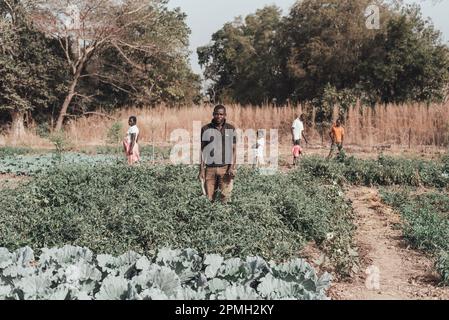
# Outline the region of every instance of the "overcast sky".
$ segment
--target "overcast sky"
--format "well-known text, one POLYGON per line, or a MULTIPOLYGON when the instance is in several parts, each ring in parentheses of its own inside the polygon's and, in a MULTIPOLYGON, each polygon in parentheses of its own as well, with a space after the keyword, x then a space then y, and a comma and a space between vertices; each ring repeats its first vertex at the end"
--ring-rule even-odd
MULTIPOLYGON (((278 0, 276 1, 264 0, 170 0, 169 7, 179 7, 188 15, 187 23, 192 32, 190 37, 191 63, 194 72, 202 74, 201 69, 198 64, 196 52, 196 48, 210 43, 211 35, 222 27, 227 22, 231 22, 237 15, 245 16, 265 6, 274 4, 283 9, 283 14, 288 13, 289 9, 295 2, 295 0, 278 0)), ((430 17, 435 25, 443 34, 443 39, 446 43, 449 42, 449 0, 427 0, 409 1, 404 1, 410 3, 417 3, 421 5, 424 17, 430 17)))

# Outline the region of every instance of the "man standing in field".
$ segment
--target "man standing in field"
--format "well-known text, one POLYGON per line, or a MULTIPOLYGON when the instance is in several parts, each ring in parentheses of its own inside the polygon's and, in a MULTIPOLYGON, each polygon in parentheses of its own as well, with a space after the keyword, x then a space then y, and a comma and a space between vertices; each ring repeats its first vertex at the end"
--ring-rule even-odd
POLYGON ((201 129, 201 160, 199 178, 204 184, 204 188, 206 195, 210 201, 215 201, 215 194, 217 190, 221 190, 221 201, 225 203, 229 201, 233 187, 233 181, 235 177, 236 167, 236 134, 234 126, 226 122, 226 108, 222 105, 217 105, 214 109, 212 122, 201 129))
POLYGON ((303 113, 300 116, 295 119, 292 125, 291 131, 292 133, 292 144, 295 145, 301 146, 301 139, 303 138, 307 145, 308 143, 307 139, 304 133, 304 122, 305 118, 303 113))
POLYGON ((341 120, 337 119, 336 123, 332 128, 329 134, 331 138, 332 142, 331 149, 327 159, 330 159, 336 148, 338 148, 338 155, 342 152, 343 148, 344 137, 345 135, 344 129, 341 125, 341 120))

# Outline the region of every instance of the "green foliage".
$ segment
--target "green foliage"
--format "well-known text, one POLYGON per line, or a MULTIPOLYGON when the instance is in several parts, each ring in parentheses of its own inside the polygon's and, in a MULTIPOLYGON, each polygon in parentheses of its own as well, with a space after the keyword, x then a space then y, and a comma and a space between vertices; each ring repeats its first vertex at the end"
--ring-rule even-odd
MULTIPOLYGON (((51 154, 35 154, 11 155, 0 158, 0 174, 11 174, 19 176, 22 175, 35 176, 41 173, 46 172, 57 166, 85 165, 104 164, 112 164, 117 163, 117 157, 109 155, 92 155, 88 156, 83 154, 71 153, 65 153, 64 156, 59 157, 51 154)), ((123 157, 123 162, 126 160, 123 157)))
POLYGON ((326 291, 330 286, 331 276, 326 273, 319 278, 314 269, 304 260, 296 259, 278 264, 267 262, 259 257, 248 257, 244 260, 236 258, 226 259, 216 254, 202 255, 193 249, 178 250, 162 249, 150 257, 143 256, 131 251, 117 257, 106 254, 95 255, 87 248, 65 246, 61 248, 43 249, 38 261, 34 261, 34 252, 28 247, 21 248, 12 253, 4 248, 0 248, 0 299, 51 300, 159 300, 163 299, 190 300, 257 300, 264 299, 327 300, 326 291))
POLYGON ((123 149, 121 142, 123 126, 120 122, 116 122, 112 124, 112 126, 108 129, 107 134, 107 143, 116 145, 115 146, 115 152, 113 153, 119 154, 123 149))
POLYGON ((12 147, 6 146, 4 147, 0 147, 0 158, 13 156, 18 155, 23 155, 31 153, 33 151, 31 148, 19 147, 12 147))
MULTIPOLYGON (((139 144, 140 152, 142 157, 149 161, 163 161, 169 159, 171 151, 171 147, 167 147, 150 145, 143 145, 139 144)), ((98 146, 90 148, 82 148, 79 152, 90 155, 123 155, 123 148, 121 147, 119 148, 111 146, 98 146)))
POLYGON ((1 6, 0 11, 0 33, 2 37, 0 41, 0 110, 6 110, 10 112, 22 112, 26 110, 43 110, 57 101, 64 88, 66 77, 64 70, 64 58, 57 41, 46 38, 44 34, 35 29, 29 20, 25 10, 20 1, 14 1, 11 6, 1 6))
POLYGON ((281 22, 281 10, 274 6, 268 6, 244 18, 238 17, 232 23, 228 23, 221 29, 212 35, 212 44, 198 49, 199 63, 205 67, 205 78, 215 81, 213 87, 209 90, 209 94, 214 102, 221 100, 238 102, 244 104, 261 104, 276 98, 286 97, 285 75, 280 72, 280 47, 277 43, 279 39, 278 33, 281 22))
POLYGON ((386 186, 391 185, 426 186, 442 188, 447 188, 449 185, 449 171, 446 162, 442 161, 435 161, 417 160, 397 158, 381 156, 375 160, 363 160, 352 157, 348 157, 343 154, 336 159, 330 161, 315 157, 307 157, 302 160, 301 167, 307 172, 317 177, 340 184, 347 183, 370 186, 377 185, 382 185, 386 186))
POLYGON ((49 139, 53 144, 55 148, 55 156, 58 161, 62 161, 63 153, 69 149, 70 147, 70 142, 69 142, 65 133, 61 131, 59 131, 52 133, 49 137, 49 139))
POLYGON ((435 101, 442 102, 446 94, 445 87, 449 81, 449 51, 447 46, 441 42, 441 32, 435 29, 433 25, 422 17, 419 7, 415 6, 402 7, 402 10, 387 21, 385 31, 376 35, 374 39, 366 44, 362 50, 362 62, 358 70, 361 76, 361 83, 368 98, 371 102, 394 103, 402 103, 412 101, 430 102, 435 101))
POLYGON ((381 193, 384 201, 398 210, 401 214, 403 222, 402 227, 405 237, 413 247, 427 251, 436 257, 436 268, 442 278, 444 284, 449 285, 449 264, 447 259, 449 251, 449 244, 447 240, 449 237, 449 198, 446 193, 429 192, 424 194, 414 195, 406 191, 396 192, 391 192, 383 189, 381 193))
POLYGON ((7 190, 0 191, 0 216, 3 222, 0 226, 0 246, 16 248, 26 245, 40 247, 70 244, 90 247, 96 251, 115 254, 128 250, 146 253, 164 246, 175 248, 191 247, 206 253, 217 253, 229 257, 245 257, 249 255, 257 255, 278 260, 296 257, 304 241, 313 240, 323 247, 331 262, 330 268, 334 265, 333 255, 339 250, 346 252, 351 245, 353 227, 351 207, 345 202, 340 188, 336 186, 325 186, 298 171, 291 175, 262 176, 251 170, 239 170, 231 202, 226 205, 209 202, 202 194, 197 177, 197 167, 133 167, 108 165, 72 166, 60 166, 45 174, 39 175, 29 183, 12 192, 7 190), (329 234, 340 240, 334 243, 328 241, 329 234), (286 193, 286 185, 291 186, 290 191, 286 193))
POLYGON ((42 122, 44 123, 39 123, 37 127, 36 128, 36 133, 39 137, 44 138, 50 138, 51 133, 51 129, 50 125, 46 122, 42 122))
POLYGON ((440 31, 436 30, 430 21, 423 19, 418 6, 390 6, 386 1, 356 0, 305 0, 297 2, 284 18, 277 7, 267 7, 243 18, 236 18, 233 23, 228 23, 212 36, 212 44, 198 49, 199 63, 205 66, 205 78, 212 81, 211 92, 216 94, 219 100, 257 104, 274 99, 281 103, 289 99, 294 102, 309 103, 317 109, 315 122, 325 126, 331 122, 333 106, 338 106, 343 117, 347 109, 360 99, 364 105, 373 106, 377 103, 394 103, 443 101, 449 79, 449 51, 447 45, 443 44, 440 31), (381 20, 380 29, 367 29, 364 13, 367 7, 373 4, 379 5, 381 20))

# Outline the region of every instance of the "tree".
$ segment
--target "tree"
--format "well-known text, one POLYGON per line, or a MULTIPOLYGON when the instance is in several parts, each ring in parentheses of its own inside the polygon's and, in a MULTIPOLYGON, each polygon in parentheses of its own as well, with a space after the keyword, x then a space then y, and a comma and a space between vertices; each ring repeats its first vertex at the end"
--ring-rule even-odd
POLYGON ((275 7, 268 7, 242 19, 227 24, 212 36, 212 44, 198 49, 199 61, 205 68, 205 77, 213 82, 211 89, 221 97, 237 102, 259 104, 264 101, 274 98, 281 102, 288 98, 293 102, 306 103, 317 108, 315 122, 320 123, 331 123, 334 106, 339 106, 341 115, 359 100, 372 107, 377 103, 402 103, 412 101, 442 101, 446 95, 449 79, 448 47, 442 44, 440 34, 429 21, 423 20, 418 6, 405 6, 402 1, 364 0, 302 0, 296 2, 287 16, 282 18, 275 7), (375 17, 369 14, 372 8, 379 9, 380 25, 368 23, 375 17))
MULTIPOLYGON (((365 12, 367 7, 374 2, 370 0, 306 0, 297 2, 286 19, 283 29, 284 42, 289 48, 286 64, 288 73, 295 84, 293 94, 297 100, 310 101, 323 97, 325 87, 334 87, 337 91, 355 88, 359 80, 359 76, 357 68, 360 62, 362 45, 374 37, 380 30, 366 28, 365 12)), ((381 1, 376 1, 381 10, 382 22, 388 19, 388 11, 381 1)), ((384 27, 383 22, 380 27, 384 27)))
POLYGON ((212 44, 198 48, 199 64, 205 67, 205 79, 212 81, 212 90, 221 99, 235 101, 244 104, 261 104, 274 98, 281 99, 286 96, 286 89, 284 78, 279 64, 281 55, 277 41, 279 28, 281 23, 281 10, 275 6, 269 6, 259 10, 254 14, 249 15, 243 20, 239 17, 232 22, 226 24, 212 36, 212 44))
MULTIPOLYGON (((196 99, 200 91, 200 78, 192 72, 188 64, 188 36, 190 32, 185 23, 186 15, 177 9, 173 10, 163 9, 158 22, 151 26, 137 26, 141 32, 154 34, 152 42, 157 43, 163 43, 170 38, 178 41, 178 47, 177 51, 169 50, 158 50, 150 55, 140 51, 127 51, 127 55, 134 61, 145 66, 145 71, 133 67, 123 59, 116 59, 119 55, 116 48, 111 47, 100 56, 96 56, 87 68, 87 72, 91 74, 90 83, 85 87, 89 88, 96 87, 99 93, 95 96, 97 103, 121 106, 133 104, 137 106, 154 105, 163 102, 170 104, 181 104, 190 103, 196 99), (112 80, 114 85, 109 84, 112 80), (116 87, 126 89, 121 90, 116 87)), ((136 30, 130 29, 130 33, 127 37, 132 38, 136 30)))
POLYGON ((100 65, 99 70, 105 70, 106 67, 124 76, 124 72, 131 70, 135 73, 148 73, 152 65, 147 63, 150 59, 166 55, 171 57, 185 47, 184 38, 185 29, 176 29, 177 25, 169 25, 174 20, 167 20, 170 15, 165 7, 167 0, 68 0, 63 2, 58 0, 42 1, 37 4, 37 10, 32 11, 35 23, 40 29, 60 42, 61 47, 64 51, 71 74, 70 84, 57 120, 56 130, 60 130, 71 103, 75 97, 84 98, 92 98, 82 94, 79 89, 88 78, 96 77, 98 81, 126 94, 133 93, 133 83, 128 82, 126 87, 121 86, 114 76, 92 72, 96 70, 95 66, 90 66, 91 70, 87 70, 89 64, 96 60, 100 65), (106 54, 114 54, 117 62, 107 66, 100 59, 106 54))
POLYGON ((372 102, 391 103, 401 103, 414 101, 419 102, 442 102, 447 94, 447 85, 449 81, 449 48, 441 43, 441 33, 435 29, 431 23, 422 18, 419 7, 415 6, 402 7, 402 11, 388 21, 385 32, 379 34, 371 41, 367 43, 362 50, 362 58, 358 70, 361 77, 360 81, 367 95, 372 102))
POLYGON ((64 73, 60 71, 63 64, 62 53, 51 39, 46 38, 44 34, 36 30, 28 19, 25 10, 25 6, 30 4, 24 1, 14 0, 0 0, 0 110, 6 110, 10 114, 12 121, 11 129, 16 138, 24 133, 24 116, 26 112, 41 109, 46 109, 48 105, 57 101, 59 92, 64 86, 64 73))

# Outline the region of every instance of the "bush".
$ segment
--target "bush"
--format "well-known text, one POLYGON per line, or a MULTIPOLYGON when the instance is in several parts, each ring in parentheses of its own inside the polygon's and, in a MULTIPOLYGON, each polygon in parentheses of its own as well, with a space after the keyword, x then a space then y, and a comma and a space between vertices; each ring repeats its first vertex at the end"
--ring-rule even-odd
POLYGON ((31 153, 33 151, 31 148, 19 147, 11 147, 8 146, 4 147, 0 147, 0 156, 1 158, 6 157, 21 155, 23 155, 31 153))
POLYGON ((321 158, 313 157, 305 157, 301 163, 301 168, 311 174, 331 182, 335 182, 339 184, 350 183, 350 184, 371 186, 376 185, 386 186, 395 185, 420 186, 422 185, 431 187, 446 188, 449 186, 449 168, 445 160, 441 161, 436 161, 414 160, 381 156, 376 160, 363 160, 352 157, 343 157, 339 159, 329 161, 321 158))

